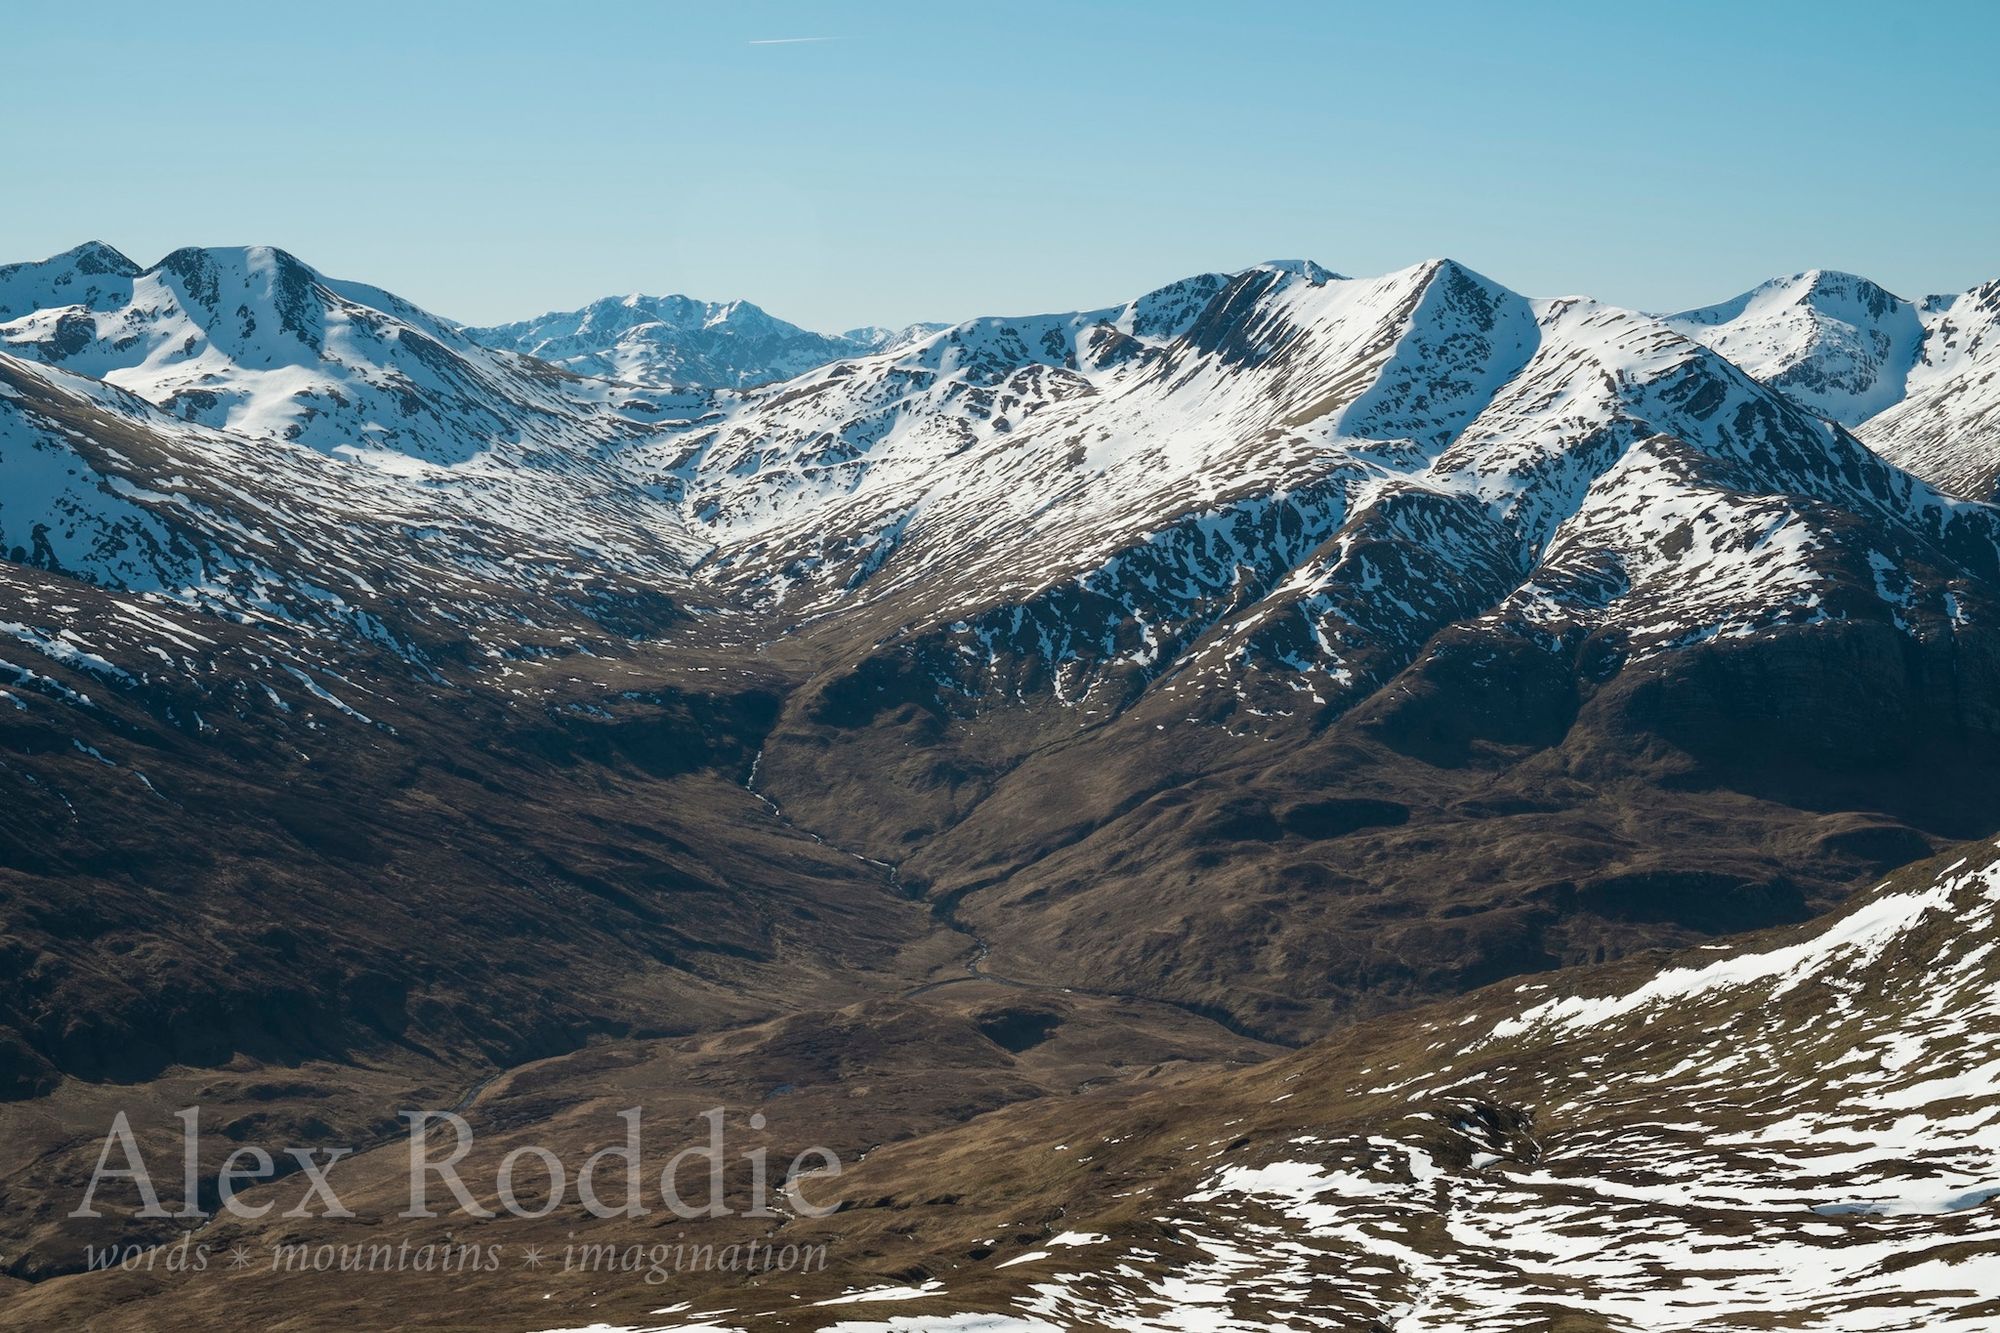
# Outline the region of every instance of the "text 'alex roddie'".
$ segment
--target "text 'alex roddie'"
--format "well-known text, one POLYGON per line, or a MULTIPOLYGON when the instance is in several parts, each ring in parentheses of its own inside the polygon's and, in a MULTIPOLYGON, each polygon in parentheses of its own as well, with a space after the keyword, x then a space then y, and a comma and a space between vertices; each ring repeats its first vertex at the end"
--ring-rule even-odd
MULTIPOLYGON (((702 1113, 706 1137, 677 1149, 652 1176, 646 1168, 641 1107, 620 1111, 625 1141, 595 1151, 572 1170, 556 1152, 539 1145, 516 1147, 497 1160, 490 1193, 499 1211, 479 1201, 460 1169, 475 1147, 475 1135, 465 1118, 451 1111, 407 1111, 408 1205, 400 1217, 437 1218, 434 1200, 449 1204, 445 1211, 483 1219, 505 1214, 530 1219, 550 1216, 571 1193, 592 1216, 637 1218, 650 1215, 648 1183, 660 1206, 681 1219, 730 1216, 774 1217, 766 1149, 758 1146, 739 1155, 748 1168, 747 1192, 733 1206, 726 1187, 725 1110, 719 1106, 702 1113), (530 1207, 517 1191, 523 1188, 536 1202, 530 1207)), ((199 1106, 176 1112, 180 1125, 181 1208, 172 1212, 164 1205, 125 1112, 117 1112, 105 1136, 95 1168, 73 1218, 101 1218, 99 1190, 109 1182, 126 1181, 136 1193, 137 1218, 204 1219, 214 1214, 205 1207, 199 1106)), ((216 1171, 208 1194, 222 1211, 239 1218, 260 1219, 277 1206, 274 1202, 246 1203, 239 1195, 247 1188, 295 1173, 303 1177, 303 1192, 282 1217, 352 1218, 330 1180, 331 1169, 354 1149, 285 1147, 280 1153, 294 1164, 281 1172, 273 1153, 259 1146, 242 1146, 231 1150, 216 1171)), ((795 1155, 778 1190, 796 1216, 829 1216, 838 1205, 812 1202, 802 1191, 806 1179, 841 1175, 842 1165, 833 1150, 813 1145, 795 1155)), ((753 1113, 747 1123, 754 1132, 765 1129, 765 1116, 753 1113)))

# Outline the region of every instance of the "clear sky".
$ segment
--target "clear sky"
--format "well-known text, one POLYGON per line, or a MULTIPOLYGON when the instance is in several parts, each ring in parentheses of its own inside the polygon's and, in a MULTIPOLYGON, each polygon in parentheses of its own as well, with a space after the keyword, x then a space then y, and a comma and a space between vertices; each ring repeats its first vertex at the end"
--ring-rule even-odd
POLYGON ((0 259, 37 258, 98 237, 148 264, 179 244, 275 243, 336 276, 372 282, 465 322, 503 321, 633 290, 747 299, 819 329, 1106 305, 1187 274, 1291 256, 1366 275, 1447 254, 1534 296, 1582 292, 1649 310, 1715 301, 1773 275, 1818 266, 1856 269, 1909 296, 2000 277, 2000 3, 1864 4, 1844 0, 1635 3, 1076 0, 1066 3, 547 1, 344 0, 317 4, 7 4, 0 46, 0 259))

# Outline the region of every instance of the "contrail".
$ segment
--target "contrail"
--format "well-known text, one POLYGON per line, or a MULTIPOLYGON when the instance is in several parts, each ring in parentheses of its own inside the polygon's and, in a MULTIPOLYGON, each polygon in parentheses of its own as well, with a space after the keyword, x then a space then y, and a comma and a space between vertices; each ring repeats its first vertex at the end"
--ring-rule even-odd
POLYGON ((772 39, 752 39, 747 44, 756 45, 811 44, 837 41, 842 39, 838 37, 816 37, 792 37, 772 39))

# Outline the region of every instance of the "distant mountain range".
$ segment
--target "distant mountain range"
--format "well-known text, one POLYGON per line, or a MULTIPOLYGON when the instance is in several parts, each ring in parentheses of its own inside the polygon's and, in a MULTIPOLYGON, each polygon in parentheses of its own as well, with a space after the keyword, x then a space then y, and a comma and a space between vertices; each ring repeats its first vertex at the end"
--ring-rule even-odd
MULTIPOLYGON (((1558 1061, 1574 1014, 1592 1060, 1669 1082, 1698 1057, 1704 1099, 1776 1095, 1757 1069, 1635 1018, 1651 951, 1807 921, 1943 847, 2000 830, 2000 513, 1994 285, 1912 303, 1850 276, 1814 272, 1666 319, 1578 298, 1529 299, 1450 259, 1357 279, 1299 260, 1191 276, 1108 308, 823 337, 739 305, 637 297, 476 331, 268 248, 178 250, 148 269, 96 244, 0 272, 0 931, 0 1133, 46 1134, 32 1108, 110 1080, 174 1106, 237 1097, 244 1122, 329 1134, 378 1124, 410 1100, 584 1052, 607 1080, 681 1039, 755 1045, 758 1099, 832 1080, 795 1017, 853 1032, 862 1066, 914 1030, 978 1067, 963 1089, 932 1076, 833 1117, 873 1145, 1044 1091, 1329 1038, 1375 1019, 1397 1050, 1558 1061), (1551 969, 1603 963, 1637 969, 1599 985, 1449 1011, 1452 1036, 1397 1026, 1401 1012, 1551 969), (1056 1065, 1027 1053, 1069 1023, 1056 1065)), ((1571 1085, 1480 1066, 1485 1111, 1343 1139, 1342 1163, 1403 1225, 1432 1161, 1522 1170, 1571 1085)), ((1177 1162, 1174 1199, 1214 1204, 1231 1246, 1318 1206, 1263 1140, 1238 1173, 1075 1097, 1177 1162)), ((50 1191, 97 1143, 44 1140, 6 1179, 9 1272, 51 1277, 79 1234, 50 1191)), ((1717 1023, 1754 1028, 1772 958, 1848 959, 1804 934, 1762 944, 1712 988, 1717 1023)), ((1503 1232, 1482 1230, 1471 1258, 1410 1261, 1416 1287, 1341 1295, 1359 1319, 1495 1263, 1503 1232)), ((1451 1084, 1317 1056, 1287 1072, 1400 1089, 1442 1107, 1451 1084)), ((1525 1186, 1566 1234, 1595 1184, 1535 1176, 1525 1186)), ((1157 1218, 1094 1222, 1152 1280, 1157 1218)), ((1907 1025, 1919 1002, 1825 981, 1825 998, 1907 1025)), ((1889 1109, 1907 1089, 1887 1057, 1840 1086, 1889 1109)), ((559 1114, 565 1081, 526 1072, 517 1124, 559 1114)), ((1392 1226, 1330 1243, 1358 1272, 1393 1252, 1392 1226)), ((1039 1170, 1017 1179, 1041 1217, 1083 1206, 1039 1170)), ((1739 1235, 1735 1206, 1674 1217, 1719 1246, 1739 1235)), ((1819 1059, 1795 1014, 1773 1059, 1819 1059)), ((1464 1225, 1517 1186, 1472 1181, 1464 1225)), ((1978 896, 1944 870, 1897 893, 1978 896)), ((1075 1307, 1148 1295, 1068 1282, 1075 1307)), ((1689 1124, 1747 1134, 1760 1123, 1715 1112, 1689 1124)), ((1901 1183, 1826 1201, 1903 1199, 1901 1183)))
POLYGON ((489 346, 535 356, 579 373, 640 384, 685 387, 745 387, 789 378, 833 361, 894 349, 938 331, 943 325, 922 324, 899 330, 860 328, 836 336, 809 332, 774 317, 747 301, 713 303, 682 296, 631 296, 603 299, 576 311, 550 313, 533 320, 467 331, 468 335, 489 346))

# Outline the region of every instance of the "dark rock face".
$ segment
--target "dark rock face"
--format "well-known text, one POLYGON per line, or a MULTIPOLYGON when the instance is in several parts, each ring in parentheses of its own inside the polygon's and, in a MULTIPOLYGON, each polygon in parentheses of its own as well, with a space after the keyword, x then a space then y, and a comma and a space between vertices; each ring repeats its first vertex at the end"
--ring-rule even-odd
POLYGON ((1977 836, 1991 827, 1993 766, 2000 747, 2000 664, 1991 634, 1960 635, 1945 643, 1917 643, 1880 626, 1856 625, 1745 646, 1715 647, 1612 693, 1603 703, 1621 715, 1600 725, 1658 735, 1693 759, 1707 779, 1804 809, 1879 809, 1953 838, 1977 836))
POLYGON ((1411 813, 1408 807, 1396 802, 1358 798, 1332 798, 1295 803, 1281 813, 1280 821, 1285 831, 1303 838, 1314 840, 1340 837, 1366 828, 1399 826, 1408 822, 1411 813))

